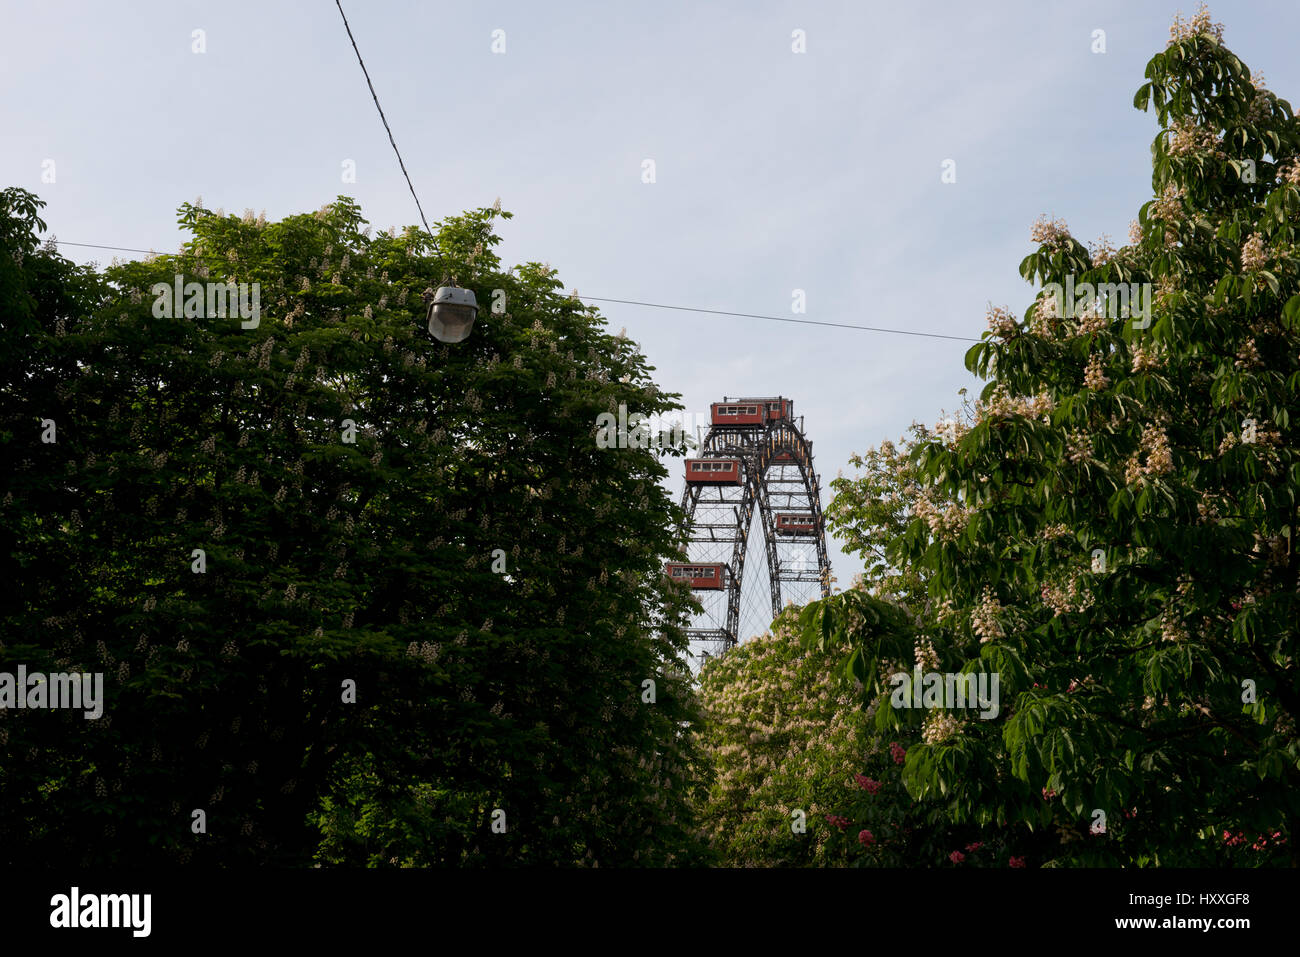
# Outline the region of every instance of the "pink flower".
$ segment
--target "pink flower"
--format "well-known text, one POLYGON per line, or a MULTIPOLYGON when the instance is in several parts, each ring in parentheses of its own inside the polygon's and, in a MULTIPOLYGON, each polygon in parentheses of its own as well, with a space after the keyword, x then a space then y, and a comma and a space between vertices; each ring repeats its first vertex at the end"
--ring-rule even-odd
POLYGON ((1050 790, 1044 786, 1041 793, 1044 800, 1050 800, 1056 796, 1057 792, 1054 790, 1050 790))
POLYGON ((890 753, 895 763, 900 765, 904 763, 906 753, 906 749, 901 746, 897 741, 890 744, 890 753))
POLYGON ((1010 856, 1009 861, 1009 867, 1014 868, 1025 868, 1025 857, 1010 856))
MULTIPOLYGON (((1271 837, 1259 834, 1255 843, 1251 845, 1253 850, 1263 850, 1269 845, 1271 837)), ((1276 831, 1270 836, 1281 845, 1285 839, 1281 838, 1281 831, 1276 831)), ((1244 836, 1239 835, 1238 839, 1229 843, 1233 844, 1245 842, 1244 836)))
POLYGON ((845 817, 834 815, 827 815, 826 820, 841 830, 843 830, 848 827, 851 822, 845 817))
POLYGON ((858 835, 858 840, 863 846, 868 847, 874 843, 875 839, 871 831, 864 828, 858 835))
POLYGON ((982 842, 974 842, 966 846, 966 851, 972 853, 982 847, 982 842))
POLYGON ((1236 846, 1245 843, 1245 838, 1243 833, 1239 832, 1235 835, 1231 834, 1228 830, 1224 830, 1223 840, 1230 846, 1236 846))
POLYGON ((958 851, 954 851, 949 855, 949 859, 955 864, 961 864, 965 859, 965 855, 958 851))
POLYGON ((858 773, 855 777, 859 786, 873 795, 878 793, 882 787, 882 783, 858 773))

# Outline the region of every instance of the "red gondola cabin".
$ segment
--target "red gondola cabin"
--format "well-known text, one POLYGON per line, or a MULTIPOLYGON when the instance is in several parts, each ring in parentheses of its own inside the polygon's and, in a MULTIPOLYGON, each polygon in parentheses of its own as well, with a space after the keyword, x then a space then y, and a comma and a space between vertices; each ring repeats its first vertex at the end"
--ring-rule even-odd
POLYGON ((726 566, 722 564, 701 564, 667 563, 665 571, 672 580, 689 582, 691 589, 722 590, 726 586, 726 566))
POLYGON ((761 426, 769 423, 792 418, 792 400, 776 397, 752 398, 728 399, 711 405, 711 423, 716 426, 761 426))
POLYGON ((815 535, 816 529, 812 515, 805 513, 783 513, 776 516, 775 524, 777 533, 783 535, 815 535))
POLYGON ((740 464, 739 459, 686 459, 686 481, 688 485, 741 485, 740 464))

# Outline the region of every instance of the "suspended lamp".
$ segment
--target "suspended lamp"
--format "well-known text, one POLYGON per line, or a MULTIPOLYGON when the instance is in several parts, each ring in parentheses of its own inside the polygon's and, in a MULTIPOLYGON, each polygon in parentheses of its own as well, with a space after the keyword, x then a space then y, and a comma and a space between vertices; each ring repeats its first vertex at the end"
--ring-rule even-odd
POLYGON ((449 343, 459 343, 469 336, 478 312, 476 297, 473 291, 455 286, 441 286, 435 291, 426 288, 423 298, 428 305, 428 330, 438 341, 449 343))

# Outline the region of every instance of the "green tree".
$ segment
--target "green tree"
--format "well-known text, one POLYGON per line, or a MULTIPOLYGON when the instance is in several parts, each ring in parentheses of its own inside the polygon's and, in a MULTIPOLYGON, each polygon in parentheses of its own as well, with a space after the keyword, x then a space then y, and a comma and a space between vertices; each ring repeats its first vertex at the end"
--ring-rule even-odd
POLYGON ((595 417, 624 403, 647 416, 680 407, 654 386, 646 360, 536 262, 503 271, 493 251, 499 207, 475 210, 440 224, 438 256, 423 232, 372 235, 351 199, 275 223, 182 205, 179 220, 191 235, 181 254, 110 266, 101 279, 33 249, 37 207, 29 196, 5 193, 4 254, 28 278, 59 272, 68 291, 22 302, 6 261, 2 435, 8 460, 0 511, 13 599, 0 612, 4 670, 104 672, 105 714, 98 722, 69 712, 0 710, 0 845, 9 864, 40 857, 88 864, 175 861, 373 864, 659 864, 690 859, 695 843, 687 814, 692 696, 680 665, 688 597, 662 577, 678 513, 657 481, 668 471, 654 450, 596 448, 595 417), (483 305, 470 339, 450 347, 427 335, 422 294, 445 280, 449 268, 483 305), (209 305, 164 309, 177 276, 185 283, 257 283, 261 315, 220 314, 209 305), (42 442, 41 419, 57 423, 56 442, 42 442), (194 834, 193 811, 206 812, 206 833, 194 834))
MULTIPOLYGON (((1161 128, 1152 146, 1154 199, 1142 207, 1128 247, 1082 246, 1061 222, 1039 221, 1021 275, 1044 286, 1019 321, 1005 309, 992 310, 989 333, 967 354, 967 367, 988 379, 970 429, 917 445, 912 463, 941 513, 919 511, 887 548, 893 567, 919 569, 928 589, 927 633, 940 669, 999 674, 1003 706, 995 721, 948 713, 931 714, 924 743, 909 749, 904 778, 918 799, 947 801, 954 822, 1027 825, 1058 838, 1033 852, 1029 864, 1299 864, 1295 843, 1300 757, 1295 725, 1300 699, 1295 663, 1299 560, 1295 554, 1300 435, 1288 416, 1300 385, 1300 283, 1295 245, 1300 203, 1300 126, 1287 103, 1266 90, 1222 43, 1222 31, 1203 11, 1189 23, 1177 19, 1167 49, 1152 58, 1134 104, 1155 107, 1161 128), (1149 316, 1116 285, 1131 282, 1155 288, 1149 316), (1080 292, 1077 301, 1057 300, 1051 283, 1080 292)), ((854 644, 854 668, 864 676, 891 636, 853 626, 842 597, 810 611, 807 629, 854 644)))
POLYGON ((711 779, 708 793, 702 796, 698 818, 721 863, 730 866, 787 866, 844 864, 847 855, 830 853, 833 816, 865 759, 864 719, 856 691, 838 669, 831 681, 826 680, 832 657, 820 652, 806 653, 799 642, 794 609, 786 609, 768 631, 707 662, 700 672, 700 758, 711 779))

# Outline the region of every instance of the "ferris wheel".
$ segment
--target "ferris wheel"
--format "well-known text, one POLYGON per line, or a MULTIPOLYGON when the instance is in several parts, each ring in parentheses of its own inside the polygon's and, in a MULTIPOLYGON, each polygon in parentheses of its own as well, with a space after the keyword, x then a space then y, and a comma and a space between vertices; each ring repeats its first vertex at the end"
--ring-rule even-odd
POLYGON ((802 419, 794 419, 791 400, 781 397, 724 399, 711 405, 710 429, 696 458, 687 458, 683 501, 688 561, 668 564, 667 575, 688 583, 702 607, 688 628, 692 656, 698 664, 765 630, 787 602, 798 605, 829 596, 831 579, 818 477, 813 466, 811 444, 804 435, 802 419), (761 536, 749 536, 757 513, 761 536))

